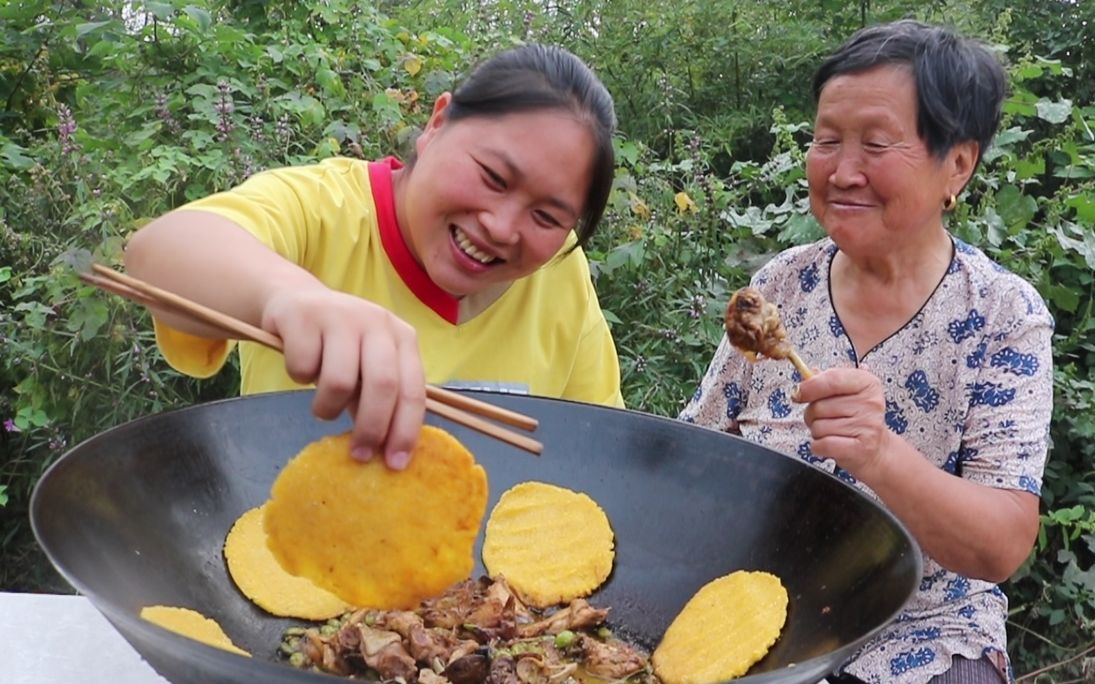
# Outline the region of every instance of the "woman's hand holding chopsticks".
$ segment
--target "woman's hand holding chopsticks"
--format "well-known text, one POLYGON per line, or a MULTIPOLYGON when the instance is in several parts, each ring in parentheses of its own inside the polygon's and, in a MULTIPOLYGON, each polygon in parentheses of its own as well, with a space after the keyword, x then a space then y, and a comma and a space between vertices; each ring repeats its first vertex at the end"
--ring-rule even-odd
MULTIPOLYGON (((451 394, 427 385, 414 329, 378 304, 327 288, 316 277, 281 257, 238 226, 217 215, 184 210, 164 215, 133 236, 126 249, 126 274, 97 266, 84 280, 147 305, 160 321, 176 329, 204 338, 253 340, 283 353, 287 377, 300 384, 315 384, 314 414, 328 420, 347 410, 353 419, 352 454, 362 460, 381 453, 389 466, 397 470, 406 466, 427 410, 537 454, 543 447, 533 439, 507 431, 446 404, 451 394)), ((528 430, 528 422, 490 415, 528 430)))
POLYGON ((394 469, 403 469, 407 464, 424 418, 426 400, 425 379, 415 331, 411 326, 381 307, 360 298, 323 288, 314 289, 281 291, 271 296, 263 311, 260 327, 282 338, 286 370, 295 382, 317 386, 312 410, 319 418, 334 419, 346 409, 353 418, 352 455, 359 460, 366 460, 381 452, 387 464, 394 469))

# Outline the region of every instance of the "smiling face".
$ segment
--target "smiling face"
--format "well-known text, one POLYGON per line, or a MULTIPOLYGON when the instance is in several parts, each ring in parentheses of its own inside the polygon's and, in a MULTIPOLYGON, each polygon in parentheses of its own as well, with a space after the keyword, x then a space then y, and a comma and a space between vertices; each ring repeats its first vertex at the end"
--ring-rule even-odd
POLYGON ((960 192, 972 171, 976 156, 976 142, 958 143, 940 159, 931 154, 917 132, 917 103, 915 79, 907 67, 886 64, 865 71, 832 77, 820 92, 814 137, 806 162, 811 211, 840 248, 851 255, 875 256, 906 246, 924 244, 943 236, 942 203, 950 194, 960 192))
POLYGON ((559 250, 581 216, 592 173, 594 142, 588 126, 567 110, 536 110, 491 117, 472 116, 452 122, 444 117, 449 100, 447 93, 439 99, 429 123, 417 142, 417 158, 412 168, 396 177, 396 203, 400 224, 412 253, 438 287, 460 297, 526 276, 548 262, 559 250))

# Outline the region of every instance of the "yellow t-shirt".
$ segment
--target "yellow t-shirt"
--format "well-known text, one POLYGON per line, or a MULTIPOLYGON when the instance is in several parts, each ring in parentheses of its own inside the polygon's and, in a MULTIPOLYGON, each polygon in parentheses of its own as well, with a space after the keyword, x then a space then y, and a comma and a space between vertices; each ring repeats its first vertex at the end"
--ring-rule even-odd
MULTIPOLYGON (((616 350, 591 282, 587 261, 580 249, 555 259, 531 275, 514 282, 501 297, 468 321, 456 323, 457 300, 439 289, 413 259, 396 222, 390 172, 399 165, 394 159, 371 163, 337 157, 315 165, 280 169, 257 174, 236 188, 187 204, 184 209, 213 212, 234 222, 287 259, 310 271, 329 287, 365 298, 391 311, 416 329, 428 383, 457 387, 502 390, 623 407, 616 350)), ((197 377, 209 377, 222 367, 232 347, 231 343, 190 336, 156 321, 157 342, 167 361, 179 371, 197 377)), ((254 343, 240 342, 241 392, 246 394, 302 387, 287 377, 282 354, 254 343)))

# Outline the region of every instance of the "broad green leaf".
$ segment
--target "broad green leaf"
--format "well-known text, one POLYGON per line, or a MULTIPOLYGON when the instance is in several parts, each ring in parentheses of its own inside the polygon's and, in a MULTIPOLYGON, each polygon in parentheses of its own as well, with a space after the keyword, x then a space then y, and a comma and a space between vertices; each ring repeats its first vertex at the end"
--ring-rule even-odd
POLYGON ((1032 197, 1026 196, 1014 185, 1007 185, 1000 189, 996 196, 996 210, 1008 229, 1009 233, 1013 234, 1027 225, 1037 211, 1037 203, 1032 197))
POLYGON ((1038 155, 1017 160, 1014 164, 1017 180, 1024 180, 1040 176, 1045 173, 1046 167, 1044 156, 1038 155))
POLYGON ((118 47, 114 42, 102 40, 104 41, 97 41, 87 52, 88 57, 103 57, 110 56, 112 57, 118 53, 118 47))
POLYGON ((1042 67, 1036 64, 1027 64, 1013 70, 1013 74, 1019 81, 1028 80, 1042 76, 1043 71, 1042 67))
POLYGON ((634 142, 622 142, 617 146, 616 153, 622 160, 628 163, 628 165, 633 166, 637 163, 639 156, 639 148, 634 142))
POLYGON ((88 34, 112 23, 112 20, 106 20, 106 21, 82 23, 76 26, 76 38, 82 38, 88 34))
POLYGON ((208 83, 197 83, 187 88, 185 92, 190 95, 210 98, 214 96, 217 90, 216 86, 208 83))
POLYGON ((994 140, 994 145, 1005 147, 1017 142, 1027 140, 1033 131, 1014 126, 1004 130, 998 133, 994 140))
POLYGON ((778 237, 782 244, 797 245, 804 244, 818 240, 825 235, 824 230, 811 214, 799 212, 790 216, 783 228, 779 233, 778 237))
POLYGON ((450 72, 441 70, 431 70, 422 81, 422 88, 425 94, 432 98, 434 98, 452 87, 454 78, 450 72))
POLYGON ((266 53, 271 57, 272 61, 276 64, 280 64, 284 58, 284 54, 277 46, 271 45, 266 46, 266 53))
POLYGON ((162 125, 159 121, 154 121, 146 123, 142 128, 129 134, 125 139, 126 144, 132 147, 137 146, 144 141, 157 133, 160 129, 162 125))
POLYGON ((320 126, 326 118, 326 110, 322 102, 317 99, 305 96, 302 100, 303 108, 301 111, 302 120, 305 125, 312 126, 320 126))
POLYGON ((1055 169, 1053 176, 1058 178, 1069 179, 1079 179, 1095 177, 1095 172, 1091 169, 1073 165, 1067 166, 1055 169))
POLYGON ((1005 223, 994 206, 986 207, 984 215, 985 231, 985 238, 992 246, 997 247, 1001 244, 1007 235, 1007 228, 1005 223))
POLYGON ((109 313, 106 303, 100 298, 85 298, 77 302, 66 324, 68 330, 78 333, 80 339, 86 341, 90 340, 97 336, 109 318, 109 313))
POLYGON ((1080 298, 1079 294, 1071 288, 1055 284, 1049 284, 1044 293, 1053 305, 1062 310, 1073 314, 1078 309, 1080 298))
POLYGON ((25 170, 31 168, 34 164, 34 160, 24 154, 29 150, 14 143, 5 141, 2 148, 0 148, 0 155, 3 159, 5 166, 19 170, 25 170))
POLYGON ((328 93, 337 97, 343 97, 345 94, 345 88, 338 74, 334 71, 328 68, 320 69, 316 72, 316 80, 324 90, 328 93))
POLYGON ((175 7, 169 3, 148 1, 144 3, 145 9, 153 14, 159 19, 165 21, 169 20, 174 15, 175 7))
POLYGON ((332 137, 341 143, 347 140, 356 141, 360 140, 360 128, 355 124, 348 124, 340 120, 335 120, 328 124, 324 130, 322 135, 332 137))
POLYGON ((1027 91, 1017 91, 1003 103, 1003 112, 1011 114, 1032 117, 1037 115, 1037 105, 1038 99, 1031 93, 1027 91))
POLYGON ((1077 218, 1083 223, 1090 225, 1095 225, 1095 195, 1087 194, 1072 196, 1065 204, 1076 211, 1077 218))
POLYGON ((207 10, 191 5, 189 5, 184 8, 184 12, 195 21, 201 30, 205 30, 208 29, 212 22, 212 18, 210 14, 207 10))
POLYGON ((1095 234, 1089 230, 1082 233, 1083 238, 1076 238, 1066 235, 1062 227, 1058 226, 1053 226, 1048 229, 1056 238, 1061 247, 1067 251, 1072 252, 1083 258, 1089 269, 1095 270, 1095 234))
POLYGON ((1055 124, 1060 124, 1068 120, 1072 112, 1072 101, 1068 99, 1064 99, 1054 102, 1044 98, 1037 101, 1036 108, 1038 117, 1048 122, 1055 124))

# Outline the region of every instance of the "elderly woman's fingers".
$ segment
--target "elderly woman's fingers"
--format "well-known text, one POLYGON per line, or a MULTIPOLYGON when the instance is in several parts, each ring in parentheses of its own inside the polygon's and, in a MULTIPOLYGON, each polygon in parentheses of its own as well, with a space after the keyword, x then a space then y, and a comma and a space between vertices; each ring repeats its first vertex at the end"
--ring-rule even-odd
POLYGON ((809 403, 832 397, 854 395, 877 391, 881 394, 881 387, 876 376, 863 369, 833 368, 819 372, 810 379, 802 381, 796 388, 793 394, 794 401, 801 403, 809 403))

